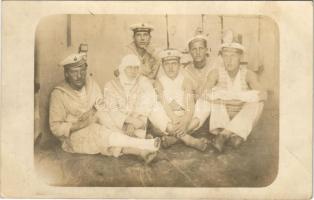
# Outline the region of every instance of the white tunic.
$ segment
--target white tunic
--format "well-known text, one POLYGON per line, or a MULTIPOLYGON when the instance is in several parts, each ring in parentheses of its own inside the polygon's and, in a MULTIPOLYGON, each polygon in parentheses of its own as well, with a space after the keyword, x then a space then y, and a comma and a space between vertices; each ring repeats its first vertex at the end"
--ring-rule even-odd
POLYGON ((105 123, 95 122, 86 127, 71 133, 70 132, 73 123, 77 122, 80 117, 94 106, 98 109, 105 107, 97 104, 102 99, 102 95, 96 82, 89 78, 86 83, 86 86, 80 91, 73 90, 66 82, 64 82, 54 88, 51 94, 49 113, 49 122, 52 133, 61 141, 63 150, 73 153, 78 153, 95 154, 100 153, 107 155, 120 156, 122 147, 130 147, 155 151, 156 149, 154 144, 154 140, 132 138, 125 135, 118 129, 112 129, 112 120, 107 112, 102 112, 98 111, 96 114, 97 118, 108 119, 105 123))
POLYGON ((49 117, 49 122, 52 133, 59 139, 62 141, 62 148, 66 151, 70 152, 94 154, 100 152, 108 155, 107 149, 109 145, 108 143, 108 139, 111 133, 109 130, 97 123, 94 123, 84 128, 70 134, 70 129, 73 123, 77 122, 80 116, 92 108, 98 100, 102 98, 102 95, 98 86, 91 78, 88 78, 85 87, 79 92, 73 89, 65 82, 63 82, 54 88, 51 94, 50 100, 49 117))
POLYGON ((218 69, 219 75, 218 82, 216 86, 217 87, 220 89, 224 90, 228 90, 228 92, 238 92, 249 89, 249 87, 246 81, 247 72, 247 68, 245 67, 240 67, 240 68, 234 80, 232 80, 227 71, 223 67, 219 67, 218 69))
MULTIPOLYGON (((135 117, 142 116, 147 120, 148 116, 153 108, 155 102, 157 98, 153 87, 146 77, 141 76, 130 90, 128 95, 124 90, 120 83, 118 78, 116 78, 107 83, 104 88, 104 99, 106 107, 106 113, 108 113, 110 118, 102 118, 104 124, 111 124, 111 128, 114 130, 118 130, 122 131, 123 125, 127 117, 131 115, 135 117)), ((146 133, 146 129, 140 133, 141 137, 145 137, 146 133)))
POLYGON ((170 104, 173 102, 178 104, 183 108, 185 107, 184 98, 184 93, 185 93, 183 89, 184 75, 183 77, 182 73, 179 73, 177 77, 173 80, 169 78, 169 77, 165 75, 160 77, 159 80, 163 88, 163 95, 167 103, 170 104))
MULTIPOLYGON (((166 102, 170 107, 173 112, 178 116, 182 116, 184 115, 186 110, 185 95, 184 86, 185 77, 180 71, 178 75, 174 80, 173 80, 168 77, 165 75, 160 76, 159 79, 159 83, 161 84, 162 88, 162 94, 166 102)), ((169 134, 166 131, 167 126, 169 122, 172 122, 170 118, 167 114, 163 106, 160 102, 157 102, 154 106, 154 108, 149 117, 150 120, 153 125, 165 134, 169 134)))

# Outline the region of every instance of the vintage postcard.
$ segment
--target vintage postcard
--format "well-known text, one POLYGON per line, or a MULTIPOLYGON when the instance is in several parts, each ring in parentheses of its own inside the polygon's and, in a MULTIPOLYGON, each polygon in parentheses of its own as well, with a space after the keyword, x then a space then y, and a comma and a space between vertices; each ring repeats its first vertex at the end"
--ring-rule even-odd
POLYGON ((42 1, 38 2, 4 1, 2 11, 2 55, 1 74, 2 80, 1 123, 1 195, 5 197, 52 198, 184 199, 309 199, 312 195, 312 154, 313 8, 311 2, 173 2, 130 2, 42 1))

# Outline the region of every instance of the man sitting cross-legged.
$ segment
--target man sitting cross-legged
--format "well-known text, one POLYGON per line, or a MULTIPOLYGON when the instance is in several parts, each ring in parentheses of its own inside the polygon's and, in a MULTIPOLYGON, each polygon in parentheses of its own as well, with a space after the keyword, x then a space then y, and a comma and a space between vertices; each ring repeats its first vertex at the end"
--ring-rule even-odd
POLYGON ((197 149, 203 151, 206 149, 208 141, 204 138, 199 139, 187 134, 189 128, 193 123, 194 103, 194 97, 191 83, 182 73, 180 65, 180 52, 172 49, 167 49, 160 54, 164 74, 159 76, 155 83, 155 89, 156 89, 159 101, 154 108, 149 117, 151 123, 161 131, 163 135, 162 139, 162 143, 165 148, 179 140, 183 141, 186 145, 197 149))
POLYGON ((259 81, 256 74, 252 71, 243 66, 240 66, 240 60, 244 50, 244 48, 233 35, 232 31, 227 33, 229 39, 225 40, 221 47, 223 65, 212 71, 209 75, 207 83, 206 90, 201 98, 196 102, 195 115, 199 121, 199 125, 203 124, 210 113, 210 132, 217 135, 212 143, 214 147, 216 147, 219 152, 223 151, 225 145, 228 141, 233 147, 239 146, 242 142, 246 140, 252 129, 258 120, 263 108, 263 101, 266 100, 266 93, 259 81))

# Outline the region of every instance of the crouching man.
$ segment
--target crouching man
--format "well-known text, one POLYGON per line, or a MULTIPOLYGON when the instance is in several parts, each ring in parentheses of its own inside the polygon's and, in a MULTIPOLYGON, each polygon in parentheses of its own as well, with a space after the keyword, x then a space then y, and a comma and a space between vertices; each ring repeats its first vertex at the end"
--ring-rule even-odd
POLYGON ((263 102, 266 98, 267 94, 261 85, 256 74, 252 71, 243 66, 240 66, 240 60, 244 50, 244 47, 237 41, 232 32, 229 32, 227 39, 221 46, 221 50, 223 62, 223 66, 218 67, 209 74, 206 89, 201 99, 197 100, 195 111, 201 125, 210 113, 210 132, 216 135, 215 139, 212 142, 213 146, 219 151, 223 151, 225 144, 229 143, 234 147, 238 147, 242 142, 246 140, 252 129, 258 120, 263 108, 263 102))
POLYGON ((99 112, 97 110, 103 106, 102 101, 103 97, 97 84, 91 77, 87 77, 87 65, 85 55, 81 54, 72 54, 59 64, 64 67, 64 74, 65 80, 54 88, 51 94, 50 101, 49 118, 49 122, 52 133, 61 141, 63 150, 72 153, 97 154, 110 155, 117 157, 122 154, 131 154, 139 156, 148 163, 153 160, 160 145, 159 139, 142 139, 130 137, 116 130, 113 130, 105 124, 100 124, 98 116, 99 112), (120 152, 114 151, 121 148, 120 152))

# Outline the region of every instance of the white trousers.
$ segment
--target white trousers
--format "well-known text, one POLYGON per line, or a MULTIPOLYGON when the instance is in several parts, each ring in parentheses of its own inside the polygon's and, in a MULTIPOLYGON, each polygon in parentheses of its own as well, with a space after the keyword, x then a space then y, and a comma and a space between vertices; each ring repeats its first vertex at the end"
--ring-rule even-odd
POLYGON ((230 118, 225 105, 223 104, 214 104, 209 102, 202 99, 199 99, 196 103, 194 116, 200 120, 200 127, 204 122, 210 114, 210 132, 215 134, 217 129, 220 128, 228 130, 237 135, 241 137, 245 140, 248 136, 260 117, 264 106, 263 102, 245 103, 240 111, 235 115, 233 119, 230 118))
MULTIPOLYGON (((158 128, 160 131, 167 135, 169 134, 166 131, 168 124, 172 122, 170 118, 168 116, 161 103, 159 102, 157 102, 149 116, 149 119, 154 127, 158 128)), ((180 117, 183 116, 184 116, 184 110, 180 111, 174 111, 175 114, 180 117)))
POLYGON ((213 131, 218 128, 222 128, 230 131, 246 140, 248 136, 258 120, 262 112, 264 103, 260 102, 257 102, 253 103, 245 103, 239 113, 235 115, 233 119, 230 119, 225 105, 223 104, 213 104, 211 108, 210 127, 210 131, 213 131))

